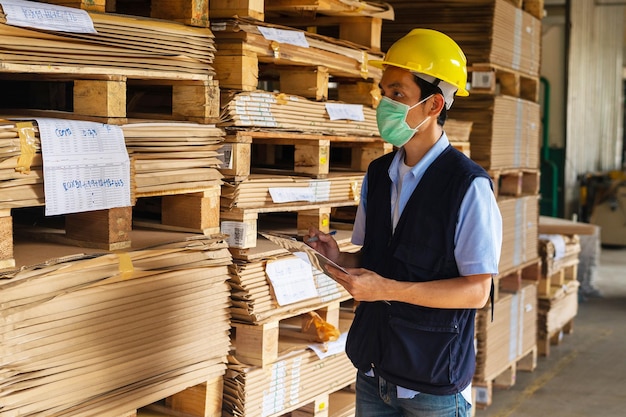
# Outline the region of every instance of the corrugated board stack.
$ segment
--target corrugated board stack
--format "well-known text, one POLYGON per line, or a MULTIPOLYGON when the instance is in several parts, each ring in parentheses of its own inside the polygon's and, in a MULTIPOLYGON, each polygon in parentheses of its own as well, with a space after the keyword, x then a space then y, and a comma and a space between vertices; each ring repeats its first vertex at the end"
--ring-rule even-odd
POLYGON ((457 41, 468 58, 470 97, 456 99, 449 113, 450 118, 473 122, 470 137, 470 156, 488 171, 494 181, 496 195, 503 218, 503 247, 496 284, 495 317, 492 323, 490 306, 479 312, 477 320, 477 368, 474 382, 477 406, 482 407, 490 404, 493 385, 511 386, 515 381, 515 371, 521 369, 533 370, 536 362, 536 325, 537 307, 536 282, 540 276, 540 260, 537 249, 538 239, 539 148, 540 128, 539 81, 541 21, 515 4, 504 0, 485 0, 470 3, 461 1, 413 2, 397 0, 390 2, 396 11, 396 21, 383 23, 383 48, 416 27, 426 27, 442 31, 457 41))
POLYGON ((539 283, 539 298, 538 341, 539 353, 545 356, 549 356, 551 344, 558 344, 562 339, 564 333, 570 333, 573 329, 573 321, 578 311, 578 293, 579 283, 577 279, 577 269, 579 261, 580 248, 580 240, 578 235, 568 235, 557 234, 553 235, 540 235, 540 252, 543 261, 542 278, 539 283))
MULTIPOLYGON (((203 413, 221 413, 223 377, 230 344, 230 294, 227 279, 232 257, 219 230, 219 199, 222 181, 218 157, 225 132, 213 125, 219 118, 219 90, 211 64, 215 50, 212 33, 207 27, 192 27, 173 21, 90 12, 79 16, 75 9, 46 13, 47 4, 30 2, 22 6, 34 16, 45 15, 92 23, 97 33, 76 31, 78 24, 44 29, 16 26, 2 10, 0 26, 3 53, 0 79, 3 89, 2 153, 1 250, 3 316, 10 318, 2 329, 2 338, 3 416, 43 411, 49 415, 135 415, 137 409, 161 399, 172 408, 187 412, 190 404, 203 413), (101 126, 123 130, 130 159, 130 205, 108 209, 80 211, 52 217, 44 216, 43 209, 51 200, 46 201, 41 146, 43 117, 93 133, 85 123, 92 122, 101 126), (163 200, 153 214, 159 216, 153 226, 202 233, 148 232, 132 226, 137 201, 155 197, 163 200), (53 257, 86 251, 80 247, 93 254, 57 259, 53 257), (201 393, 203 401, 180 400, 201 393), (170 240, 178 243, 141 250, 170 240), (58 276, 80 269, 63 282, 58 276), (19 124, 13 118, 25 119, 19 124)), ((70 181, 83 185, 82 172, 70 181)), ((76 7, 93 5, 77 2, 76 7)))
POLYGON ((597 236, 595 225, 541 216, 540 221, 540 252, 543 261, 542 278, 539 284, 538 346, 540 355, 549 356, 552 345, 559 345, 564 339, 564 335, 573 332, 574 320, 578 312, 579 290, 581 283, 578 278, 579 274, 579 265, 582 254, 581 236, 597 236))
MULTIPOLYGON (((219 164, 218 153, 224 135, 222 130, 211 125, 219 116, 219 91, 211 64, 215 50, 212 33, 206 28, 194 28, 174 22, 109 14, 88 13, 80 18, 92 24, 95 34, 86 23, 74 32, 53 29, 41 30, 6 23, 7 16, 2 15, 3 58, 0 82, 6 92, 2 104, 4 117, 29 118, 32 125, 18 128, 11 122, 4 122, 3 169, 10 171, 18 168, 21 174, 7 174, 4 179, 11 192, 3 194, 2 209, 8 218, 12 208, 40 206, 44 204, 44 196, 38 140, 39 130, 35 119, 44 117, 83 123, 89 121, 123 126, 130 139, 131 167, 131 205, 114 209, 68 214, 67 238, 73 242, 110 249, 129 246, 128 237, 132 221, 132 207, 137 198, 168 195, 164 203, 165 212, 175 205, 182 206, 176 196, 183 195, 194 198, 194 209, 203 212, 202 220, 212 219, 212 223, 205 221, 179 223, 192 216, 169 216, 174 219, 171 225, 214 233, 219 231, 217 200, 220 192, 221 175, 217 169, 219 164), (152 91, 165 88, 169 105, 162 113, 155 110, 152 91), (99 224, 108 224, 116 232, 100 231, 95 227, 99 224), (212 200, 212 214, 208 212, 206 200, 212 200), (24 174, 35 171, 27 179, 24 174)), ((51 7, 45 4, 28 2, 33 9, 51 7)))
MULTIPOLYGON (((221 201, 221 230, 231 236, 229 243, 235 260, 231 269, 233 332, 233 354, 225 384, 224 415, 325 415, 354 379, 355 373, 342 348, 349 320, 340 319, 341 304, 351 298, 346 291, 316 267, 307 266, 313 273, 313 292, 302 299, 294 297, 293 290, 280 285, 278 275, 290 265, 289 281, 302 282, 296 256, 259 235, 257 231, 272 232, 294 237, 303 236, 311 226, 330 232, 331 211, 336 208, 357 206, 363 176, 369 161, 390 151, 392 147, 378 137, 374 107, 380 70, 368 67, 367 61, 383 56, 374 45, 303 30, 288 24, 294 18, 292 5, 266 7, 263 1, 241 2, 235 10, 231 1, 210 3, 211 29, 215 33, 217 48, 215 66, 222 93, 222 119, 220 125, 227 131, 225 165, 221 170, 225 177, 221 201), (321 318, 323 325, 340 329, 342 336, 338 341, 324 341, 316 331, 314 318, 321 318), (311 348, 317 345, 329 352, 316 354, 311 348)), ((307 12, 316 16, 315 22, 353 27, 358 22, 361 36, 376 26, 373 10, 361 9, 357 20, 345 1, 324 3, 324 10, 312 3, 307 12)), ((340 230, 336 237, 341 244, 349 246, 351 232, 340 230)), ((380 42, 380 34, 370 37, 372 43, 380 42)))
POLYGON ((0 416, 30 415, 71 416, 135 416, 136 409, 166 398, 170 403, 185 392, 188 387, 205 388, 205 398, 212 403, 214 416, 219 410, 226 359, 230 345, 228 266, 233 261, 223 236, 209 236, 133 230, 133 240, 139 246, 128 251, 79 253, 76 247, 25 240, 16 243, 16 259, 22 267, 0 271, 0 303, 3 320, 0 329, 0 350, 2 383, 0 416))

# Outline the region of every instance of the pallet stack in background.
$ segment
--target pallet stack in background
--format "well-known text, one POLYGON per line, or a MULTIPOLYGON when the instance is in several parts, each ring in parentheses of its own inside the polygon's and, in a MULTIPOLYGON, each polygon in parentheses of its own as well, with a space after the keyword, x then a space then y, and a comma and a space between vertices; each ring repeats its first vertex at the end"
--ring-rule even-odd
POLYGON ((550 356, 551 345, 557 345, 564 341, 564 335, 572 333, 574 327, 574 320, 577 314, 580 295, 579 289, 583 284, 580 279, 579 269, 584 259, 583 243, 585 238, 590 242, 598 233, 599 227, 592 224, 576 222, 563 219, 541 216, 539 230, 539 248, 543 263, 542 268, 542 276, 538 288, 539 306, 538 319, 538 346, 539 354, 543 356, 550 356))

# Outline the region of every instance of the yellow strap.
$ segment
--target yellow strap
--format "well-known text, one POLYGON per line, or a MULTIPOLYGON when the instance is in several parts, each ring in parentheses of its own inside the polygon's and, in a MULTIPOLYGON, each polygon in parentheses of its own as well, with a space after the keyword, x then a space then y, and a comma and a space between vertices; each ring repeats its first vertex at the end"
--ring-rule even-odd
POLYGON ((287 94, 283 93, 279 93, 275 95, 276 104, 285 105, 289 103, 289 98, 287 94))
POLYGON ((275 59, 279 59, 281 58, 280 53, 280 45, 279 43, 275 41, 271 41, 270 46, 274 53, 274 57, 275 59))
POLYGON ((18 131, 20 142, 20 155, 18 158, 17 165, 15 169, 16 172, 20 172, 26 174, 30 173, 31 167, 36 151, 36 137, 34 124, 31 122, 17 122, 16 127, 18 131))
POLYGON ((123 279, 127 279, 131 277, 134 271, 134 269, 130 255, 127 253, 118 253, 119 261, 119 268, 120 274, 123 279))
POLYGON ((367 79, 369 71, 368 66, 368 60, 369 56, 367 52, 368 51, 362 51, 362 55, 360 69, 361 76, 365 79, 367 79))

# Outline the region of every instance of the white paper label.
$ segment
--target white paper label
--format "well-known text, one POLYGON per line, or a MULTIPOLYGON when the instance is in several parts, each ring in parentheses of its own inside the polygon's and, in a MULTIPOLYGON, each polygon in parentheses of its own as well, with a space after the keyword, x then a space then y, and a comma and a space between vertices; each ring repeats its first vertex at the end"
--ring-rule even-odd
POLYGON ((343 120, 364 121, 365 119, 362 105, 354 104, 330 103, 326 103, 325 106, 328 114, 331 120, 343 120))
POLYGON ((45 30, 78 33, 97 33, 93 25, 93 21, 89 15, 85 10, 51 4, 33 2, 22 0, 0 0, 3 9, 6 16, 7 24, 15 26, 35 28, 45 30))
POLYGON ((266 274, 273 288, 277 303, 281 306, 290 304, 312 298, 317 297, 317 290, 313 279, 311 265, 296 257, 291 257, 284 259, 268 261, 266 265, 266 274))
POLYGON ((36 118, 40 134, 43 161, 45 202, 45 215, 54 215, 131 206, 130 197, 130 164, 122 129, 118 126, 92 122, 41 118, 36 118))
POLYGON ((289 44, 297 46, 305 47, 309 47, 308 41, 306 39, 304 32, 298 31, 278 29, 274 28, 262 27, 259 26, 258 28, 262 35, 268 40, 272 40, 281 43, 289 44))

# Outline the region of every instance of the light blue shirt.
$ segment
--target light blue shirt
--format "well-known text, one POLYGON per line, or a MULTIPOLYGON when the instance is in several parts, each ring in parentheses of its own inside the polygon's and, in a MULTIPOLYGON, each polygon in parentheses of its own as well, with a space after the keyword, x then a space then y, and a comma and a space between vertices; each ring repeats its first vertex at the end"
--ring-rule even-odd
MULTIPOLYGON (((502 243, 502 220, 500 211, 488 179, 479 176, 471 183, 461 204, 455 232, 455 256, 460 276, 480 274, 497 275, 502 243)), ((445 132, 436 143, 416 165, 408 170, 400 182, 399 174, 405 155, 404 148, 400 148, 387 171, 392 182, 391 199, 391 210, 392 216, 398 204, 398 218, 429 166, 450 144, 445 132), (399 197, 398 195, 398 182, 402 184, 399 197)), ((358 207, 351 241, 357 245, 362 245, 364 241, 367 204, 367 193, 368 187, 366 174, 362 186, 360 203, 358 207)), ((418 392, 398 386, 397 392, 398 398, 413 398, 418 392)), ((471 404, 471 383, 461 392, 465 399, 471 404)), ((371 370, 368 375, 374 376, 371 370)))
MULTIPOLYGON (((500 211, 488 179, 480 177, 474 180, 467 191, 460 208, 455 234, 455 256, 459 273, 463 276, 479 274, 497 274, 502 242, 502 220, 500 211)), ((389 175, 392 182, 391 199, 391 213, 395 211, 395 205, 399 204, 398 208, 400 215, 410 197, 429 166, 450 144, 445 132, 436 143, 419 162, 407 172, 402 183, 402 188, 398 200, 397 185, 399 168, 404 158, 404 148, 400 148, 389 167, 389 175)), ((355 219, 352 237, 352 243, 362 245, 364 241, 368 183, 366 174, 362 185, 360 202, 355 219)))

